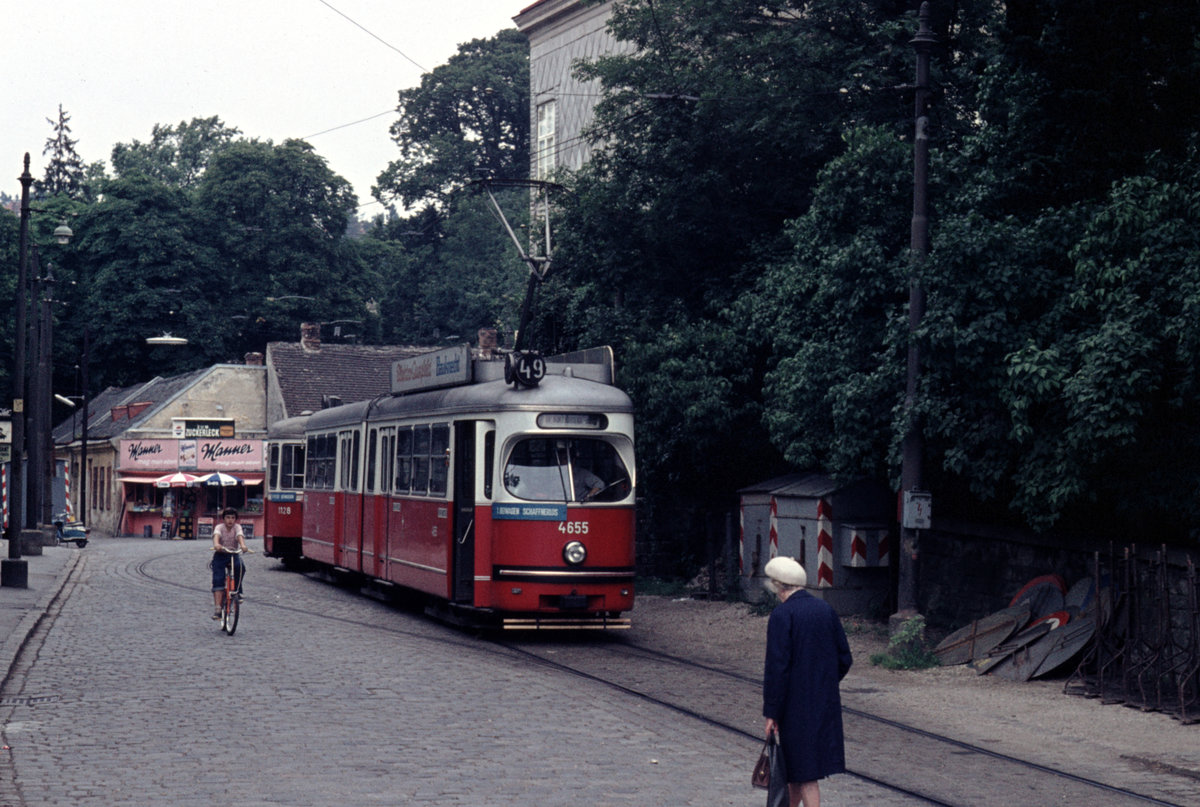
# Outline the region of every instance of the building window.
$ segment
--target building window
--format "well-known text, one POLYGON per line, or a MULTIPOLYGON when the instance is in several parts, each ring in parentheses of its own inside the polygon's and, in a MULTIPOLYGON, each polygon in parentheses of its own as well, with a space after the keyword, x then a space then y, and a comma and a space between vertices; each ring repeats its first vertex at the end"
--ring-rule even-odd
POLYGON ((554 169, 556 162, 556 104, 553 100, 537 106, 536 176, 538 180, 547 179, 554 169))

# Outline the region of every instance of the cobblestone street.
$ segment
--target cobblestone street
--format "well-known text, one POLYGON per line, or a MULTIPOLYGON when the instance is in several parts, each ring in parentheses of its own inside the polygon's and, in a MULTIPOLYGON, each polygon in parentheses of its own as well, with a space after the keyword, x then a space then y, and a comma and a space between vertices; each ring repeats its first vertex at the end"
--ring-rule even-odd
POLYGON ((97 804, 247 805, 414 804, 758 805, 763 795, 748 788, 748 771, 756 752, 735 736, 618 695, 605 687, 510 658, 481 640, 292 573, 259 554, 248 559, 247 598, 238 633, 227 638, 210 618, 206 545, 192 542, 93 541, 55 609, 30 640, 3 693, 4 753, 3 803, 16 805, 97 804))

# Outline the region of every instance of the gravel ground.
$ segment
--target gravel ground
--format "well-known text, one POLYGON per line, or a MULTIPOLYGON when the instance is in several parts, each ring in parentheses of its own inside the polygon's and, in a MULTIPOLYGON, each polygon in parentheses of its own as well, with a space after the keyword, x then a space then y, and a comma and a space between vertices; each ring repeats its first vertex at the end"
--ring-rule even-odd
MULTIPOLYGON (((1046 765, 1070 765, 1075 772, 1115 784, 1134 783, 1149 774, 1166 780, 1179 804, 1200 805, 1200 723, 1187 725, 1168 716, 1064 693, 1064 678, 1020 683, 993 676, 979 675, 965 665, 916 671, 895 671, 871 664, 870 656, 887 651, 887 625, 848 618, 844 622, 854 656, 854 666, 842 685, 845 705, 1046 765)), ((767 617, 755 614, 747 604, 655 596, 640 596, 632 614, 631 640, 702 662, 761 676, 767 617)))

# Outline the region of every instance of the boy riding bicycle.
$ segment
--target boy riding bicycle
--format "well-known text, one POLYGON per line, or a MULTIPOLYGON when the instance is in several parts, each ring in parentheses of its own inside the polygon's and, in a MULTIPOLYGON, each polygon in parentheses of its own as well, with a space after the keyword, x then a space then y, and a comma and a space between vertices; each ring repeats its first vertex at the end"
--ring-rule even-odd
POLYGON ((231 561, 234 565, 234 575, 237 582, 237 598, 241 600, 242 582, 245 571, 244 563, 239 555, 229 553, 238 551, 249 552, 241 526, 237 523, 238 513, 236 509, 230 507, 223 510, 221 514, 223 523, 216 525, 213 531, 212 587, 214 604, 213 620, 221 618, 222 597, 224 593, 226 570, 231 561))

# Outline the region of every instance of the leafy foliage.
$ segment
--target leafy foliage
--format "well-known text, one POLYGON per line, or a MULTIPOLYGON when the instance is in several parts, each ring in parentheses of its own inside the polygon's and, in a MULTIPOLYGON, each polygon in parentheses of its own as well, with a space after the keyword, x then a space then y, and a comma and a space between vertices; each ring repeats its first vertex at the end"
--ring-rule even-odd
POLYGON ((87 173, 83 162, 76 150, 77 140, 71 137, 70 116, 59 104, 57 119, 47 119, 53 128, 53 135, 47 139, 43 153, 50 156, 43 179, 34 183, 38 194, 49 196, 65 196, 73 198, 82 198, 86 187, 85 178, 87 173))
MULTIPOLYGON (((1122 530, 1151 502, 1171 535, 1200 530, 1192 488, 1195 425, 1187 407, 1197 346, 1190 325, 1196 208, 1191 193, 1196 164, 1188 149, 1200 109, 1194 94, 1200 10, 1188 3, 1098 5, 1036 0, 1014 4, 933 4, 935 94, 931 112, 933 253, 919 266, 908 257, 911 108, 897 88, 909 84, 915 23, 909 4, 635 0, 615 6, 611 31, 637 46, 635 54, 606 56, 578 69, 605 87, 594 130, 597 156, 569 182, 574 193, 563 205, 559 260, 567 275, 547 290, 556 305, 538 324, 564 346, 608 336, 626 362, 644 433, 638 441, 648 484, 679 493, 679 475, 705 476, 712 490, 742 483, 710 437, 743 413, 758 412, 771 444, 794 466, 895 481, 907 415, 902 406, 905 346, 915 337, 923 357, 917 415, 925 427, 927 485, 939 492, 940 512, 1004 517, 1005 510, 1034 528, 1122 530), (761 367, 761 387, 735 384, 739 371, 713 358, 713 345, 761 367), (910 338, 905 320, 909 280, 924 284, 928 304, 919 330, 910 338), (1154 123, 1130 132, 1123 110, 1142 107, 1154 123), (1146 48, 1145 62, 1121 54, 1132 36, 1146 48)), ((756 430, 741 431, 743 451, 756 430)))
POLYGON ((461 46, 451 60, 422 77, 420 87, 399 91, 398 118, 389 130, 401 153, 380 175, 372 192, 380 202, 395 196, 407 209, 427 204, 442 206, 469 182, 486 177, 513 179, 528 177, 529 151, 529 97, 528 42, 522 34, 511 28, 491 38, 474 40, 461 46))
POLYGON ((926 627, 924 617, 917 616, 906 620, 889 640, 888 653, 873 654, 870 660, 873 665, 882 666, 886 669, 899 670, 925 669, 940 666, 939 658, 933 652, 926 641, 925 632, 926 627))
POLYGON ((112 157, 113 171, 119 179, 139 173, 176 187, 191 188, 198 183, 213 156, 233 142, 240 133, 238 129, 226 126, 216 115, 205 119, 196 118, 173 127, 157 124, 153 126, 151 139, 145 144, 135 140, 128 144, 118 144, 113 148, 112 157))

